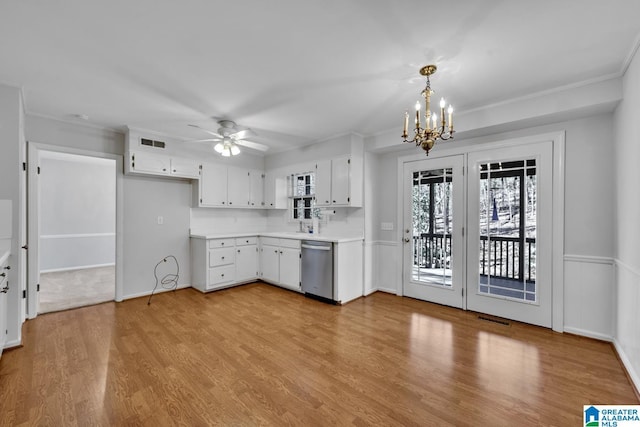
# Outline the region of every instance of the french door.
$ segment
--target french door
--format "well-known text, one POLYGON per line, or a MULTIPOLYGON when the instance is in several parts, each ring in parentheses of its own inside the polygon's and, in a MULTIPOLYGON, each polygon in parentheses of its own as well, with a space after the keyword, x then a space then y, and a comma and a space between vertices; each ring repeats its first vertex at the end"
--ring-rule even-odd
POLYGON ((459 308, 463 308, 463 240, 462 233, 464 217, 464 189, 462 176, 463 156, 459 155, 404 163, 403 196, 404 203, 403 256, 404 262, 403 295, 459 308))
POLYGON ((467 295, 467 309, 551 328, 552 320, 552 205, 552 144, 548 142, 470 153, 468 157, 468 172, 467 295))

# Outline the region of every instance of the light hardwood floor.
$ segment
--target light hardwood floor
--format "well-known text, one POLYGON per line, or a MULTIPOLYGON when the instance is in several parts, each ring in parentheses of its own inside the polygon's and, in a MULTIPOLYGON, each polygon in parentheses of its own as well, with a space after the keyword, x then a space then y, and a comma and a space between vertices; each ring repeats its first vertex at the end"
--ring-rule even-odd
POLYGON ((77 426, 100 425, 278 425, 420 425, 581 426, 583 404, 639 404, 611 344, 516 323, 506 326, 479 320, 476 314, 378 292, 343 306, 327 305, 275 287, 258 283, 206 294, 189 289, 155 295, 149 307, 147 297, 43 315, 24 324, 24 347, 6 352, 0 361, 0 426, 27 425, 77 426))

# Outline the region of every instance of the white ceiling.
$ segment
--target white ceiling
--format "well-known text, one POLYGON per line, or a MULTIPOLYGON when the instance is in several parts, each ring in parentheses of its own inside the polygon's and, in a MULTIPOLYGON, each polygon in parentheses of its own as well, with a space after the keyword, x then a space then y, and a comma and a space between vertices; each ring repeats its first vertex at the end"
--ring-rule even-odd
POLYGON ((47 1, 3 0, 0 4, 0 82, 23 88, 27 113, 78 121, 73 115, 87 115, 91 124, 121 129, 127 125, 184 138, 203 138, 208 135, 186 125, 193 124, 216 130, 215 118, 228 118, 259 133, 252 140, 270 145, 272 153, 350 132, 371 135, 397 128, 400 135, 403 112, 414 104, 425 83, 417 69, 432 62, 439 66, 431 84, 438 97, 444 96, 460 111, 569 84, 621 74, 640 33, 640 2, 636 0, 453 0, 436 2, 424 0, 285 0, 183 1, 133 0, 69 0, 47 1))

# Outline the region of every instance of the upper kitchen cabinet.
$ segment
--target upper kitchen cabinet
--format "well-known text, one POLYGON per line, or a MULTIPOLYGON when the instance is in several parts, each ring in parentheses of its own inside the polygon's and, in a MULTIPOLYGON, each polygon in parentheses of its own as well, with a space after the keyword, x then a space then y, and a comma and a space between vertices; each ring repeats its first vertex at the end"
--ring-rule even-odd
POLYGON ((193 160, 174 157, 141 151, 130 151, 125 166, 125 173, 130 174, 136 174, 162 176, 166 176, 179 178, 200 179, 200 174, 199 163, 193 160))
POLYGON ((287 188, 287 177, 285 173, 276 171, 266 171, 264 174, 264 208, 271 209, 288 209, 287 188))
POLYGON ((198 206, 205 207, 224 207, 228 206, 227 199, 228 190, 227 189, 227 167, 220 165, 203 163, 201 169, 201 175, 198 186, 199 190, 198 196, 199 202, 198 206))
POLYGON ((327 160, 319 161, 316 165, 316 206, 337 206, 362 207, 363 181, 363 163, 361 158, 357 156, 345 156, 327 160))
POLYGON ((198 187, 198 207, 255 208, 264 208, 264 180, 262 171, 245 169, 237 167, 215 164, 203 163, 201 171, 201 176, 198 187))

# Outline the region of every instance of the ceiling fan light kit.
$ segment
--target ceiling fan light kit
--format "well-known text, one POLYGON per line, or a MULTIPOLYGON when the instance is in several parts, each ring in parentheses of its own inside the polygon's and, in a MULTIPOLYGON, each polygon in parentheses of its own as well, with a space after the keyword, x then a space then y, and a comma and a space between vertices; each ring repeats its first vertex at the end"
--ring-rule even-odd
POLYGON ((217 121, 220 127, 217 132, 206 129, 196 125, 190 124, 189 126, 199 129, 213 136, 214 138, 186 141, 187 143, 196 142, 217 142, 213 147, 215 151, 224 157, 228 157, 237 155, 241 153, 239 146, 243 146, 249 148, 261 151, 267 151, 268 147, 262 144, 250 141, 245 139, 257 134, 250 129, 238 129, 235 122, 224 119, 217 121))
POLYGON ((454 134, 453 121, 453 108, 450 104, 447 110, 448 116, 448 124, 445 118, 445 110, 446 102, 444 98, 441 98, 439 106, 440 106, 441 121, 439 123, 437 114, 431 112, 430 99, 433 92, 430 85, 430 76, 436 72, 437 68, 435 65, 428 65, 420 68, 420 74, 427 77, 426 86, 421 94, 424 98, 425 102, 425 111, 424 115, 425 123, 424 127, 421 126, 420 115, 421 105, 419 100, 415 105, 416 112, 414 134, 413 139, 408 140, 409 113, 405 111, 403 132, 402 136, 403 142, 414 143, 425 151, 427 156, 434 145, 437 139, 445 140, 452 139, 454 134))

